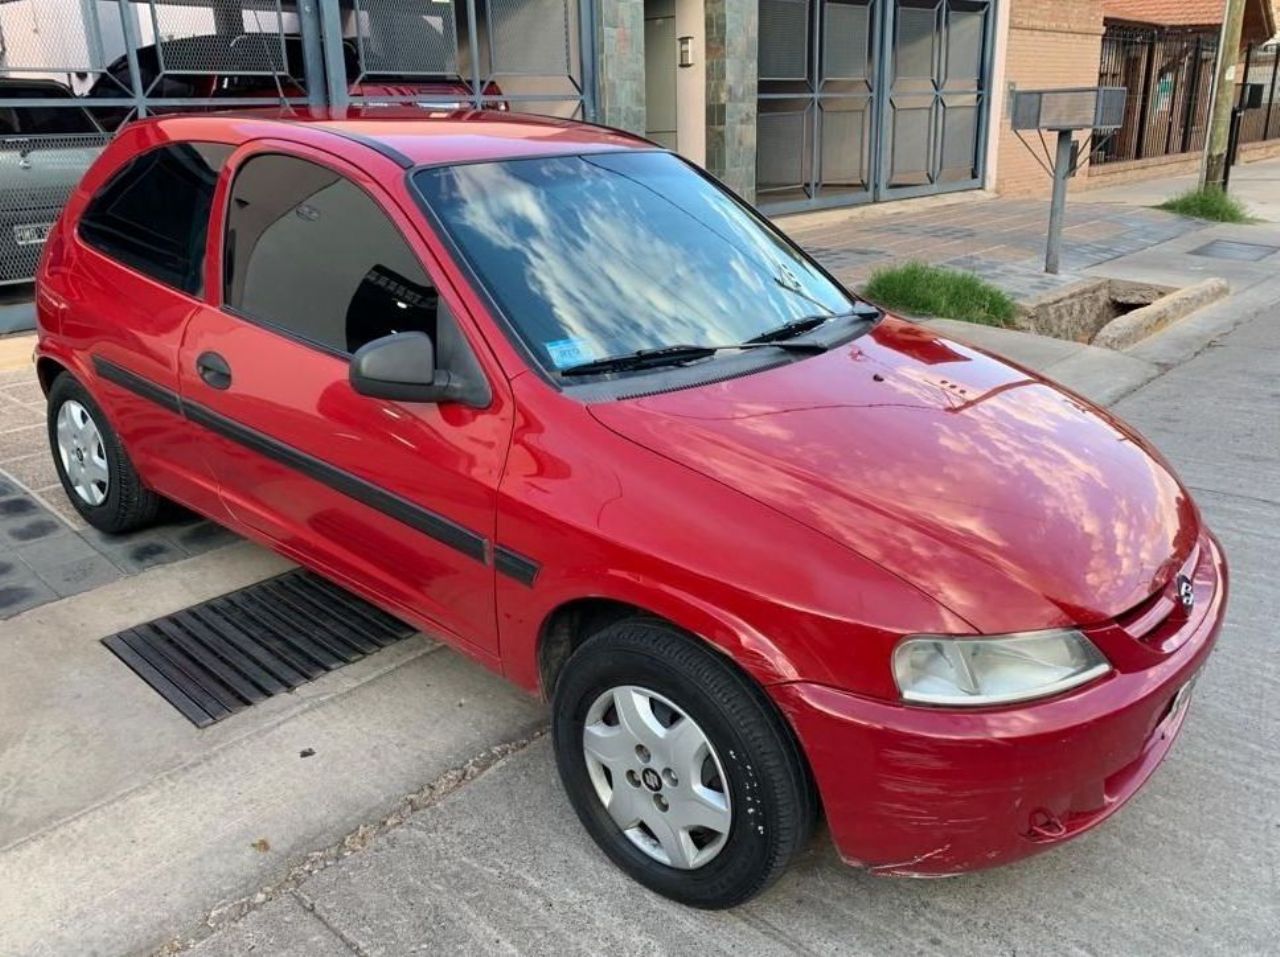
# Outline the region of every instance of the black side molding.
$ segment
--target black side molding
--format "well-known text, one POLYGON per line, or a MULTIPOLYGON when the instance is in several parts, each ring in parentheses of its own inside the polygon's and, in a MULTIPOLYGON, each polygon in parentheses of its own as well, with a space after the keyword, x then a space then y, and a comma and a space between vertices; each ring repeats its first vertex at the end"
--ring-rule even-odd
POLYGON ((540 570, 539 563, 503 546, 497 546, 495 550, 495 566, 497 571, 527 586, 532 586, 540 570))
POLYGON ((93 356, 94 367, 102 377, 205 428, 313 479, 483 564, 488 564, 489 541, 486 537, 329 463, 196 403, 184 401, 172 391, 98 356, 93 356))
POLYGON ((92 360, 96 372, 103 378, 159 405, 178 415, 183 415, 181 400, 177 394, 103 358, 95 355, 92 360))
POLYGON ((443 543, 482 563, 487 563, 487 540, 482 536, 352 474, 260 432, 195 403, 183 402, 183 409, 191 421, 284 465, 443 543))

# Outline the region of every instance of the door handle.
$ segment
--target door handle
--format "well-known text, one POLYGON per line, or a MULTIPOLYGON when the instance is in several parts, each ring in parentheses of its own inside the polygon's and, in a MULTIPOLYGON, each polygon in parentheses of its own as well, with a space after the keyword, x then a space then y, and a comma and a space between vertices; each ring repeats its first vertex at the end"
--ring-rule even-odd
POLYGON ((222 356, 214 352, 204 352, 197 357, 195 364, 199 376, 211 387, 222 391, 230 387, 232 379, 230 366, 222 356))

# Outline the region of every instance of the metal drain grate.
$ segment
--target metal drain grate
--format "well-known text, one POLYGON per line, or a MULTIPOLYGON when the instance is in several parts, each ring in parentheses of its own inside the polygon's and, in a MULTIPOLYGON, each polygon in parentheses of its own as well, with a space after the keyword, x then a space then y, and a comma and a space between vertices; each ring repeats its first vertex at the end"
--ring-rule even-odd
POLYGON ((1235 261, 1259 261, 1279 251, 1279 246, 1224 240, 1215 240, 1193 250, 1188 254, 1203 257, 1235 261))
POLYGON ((413 634, 415 629, 309 571, 298 569, 102 639, 102 643, 180 712, 201 728, 274 695, 285 692, 413 634))

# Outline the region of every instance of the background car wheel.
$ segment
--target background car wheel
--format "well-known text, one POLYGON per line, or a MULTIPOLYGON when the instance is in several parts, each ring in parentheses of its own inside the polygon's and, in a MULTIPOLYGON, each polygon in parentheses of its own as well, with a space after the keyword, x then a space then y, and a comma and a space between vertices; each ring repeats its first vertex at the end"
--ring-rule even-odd
POLYGON ((65 492, 73 505, 89 524, 106 533, 121 533, 147 526, 155 521, 163 500, 144 486, 101 409, 80 382, 65 373, 56 378, 49 391, 47 409, 49 438, 56 469, 65 492))
POLYGON ((567 661, 555 685, 553 735, 558 768, 572 804, 593 839, 618 866, 647 887, 684 904, 709 909, 732 907, 758 894, 779 876, 811 833, 817 804, 807 767, 790 730, 761 689, 717 653, 663 621, 634 619, 613 624, 587 640, 567 661))

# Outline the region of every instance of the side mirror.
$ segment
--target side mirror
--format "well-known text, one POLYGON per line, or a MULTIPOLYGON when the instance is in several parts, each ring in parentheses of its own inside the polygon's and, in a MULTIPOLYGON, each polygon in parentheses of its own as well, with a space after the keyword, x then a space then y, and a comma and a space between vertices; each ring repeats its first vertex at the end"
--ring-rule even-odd
POLYGON ((456 402, 482 406, 488 404, 488 388, 481 374, 479 382, 475 381, 478 370, 460 371, 436 367, 436 353, 431 338, 420 330, 389 335, 367 343, 354 354, 350 364, 349 377, 353 390, 365 396, 407 402, 456 402))

